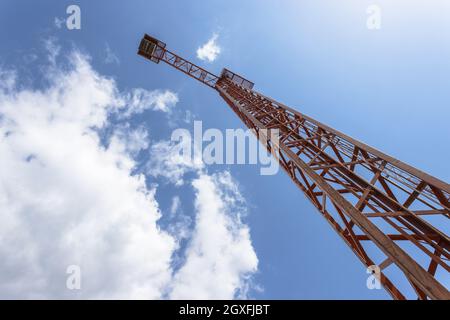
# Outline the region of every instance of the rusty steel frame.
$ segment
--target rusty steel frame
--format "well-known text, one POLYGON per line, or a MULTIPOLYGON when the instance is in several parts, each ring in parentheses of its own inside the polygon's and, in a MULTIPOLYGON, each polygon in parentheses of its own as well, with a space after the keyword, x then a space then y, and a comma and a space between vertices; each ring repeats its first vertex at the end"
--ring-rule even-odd
POLYGON ((164 43, 161 47, 162 42, 146 34, 141 41, 138 52, 138 54, 154 62, 158 63, 162 61, 191 77, 214 89, 219 79, 219 77, 195 64, 166 49, 164 43), (150 48, 151 52, 146 51, 150 48), (151 46, 146 45, 151 43, 151 46))
POLYGON ((243 87, 224 77, 221 78, 161 47, 157 58, 216 90, 236 114, 278 160, 283 169, 366 267, 378 266, 381 271, 380 282, 394 299, 407 299, 407 295, 387 274, 400 271, 418 299, 450 299, 450 293, 438 278, 438 270, 442 271, 445 279, 449 280, 450 268, 450 239, 441 227, 448 229, 450 216, 450 185, 379 151, 251 89, 243 87), (267 130, 279 130, 279 140, 272 142, 267 130), (434 218, 432 224, 426 217, 434 218))

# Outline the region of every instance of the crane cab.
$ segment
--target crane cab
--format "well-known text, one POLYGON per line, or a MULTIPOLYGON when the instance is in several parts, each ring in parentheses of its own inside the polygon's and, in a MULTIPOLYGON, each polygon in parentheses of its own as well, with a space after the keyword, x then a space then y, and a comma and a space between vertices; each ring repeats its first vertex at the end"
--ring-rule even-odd
POLYGON ((152 37, 147 34, 145 34, 143 38, 141 40, 138 51, 138 54, 156 63, 159 63, 165 51, 166 44, 152 37))

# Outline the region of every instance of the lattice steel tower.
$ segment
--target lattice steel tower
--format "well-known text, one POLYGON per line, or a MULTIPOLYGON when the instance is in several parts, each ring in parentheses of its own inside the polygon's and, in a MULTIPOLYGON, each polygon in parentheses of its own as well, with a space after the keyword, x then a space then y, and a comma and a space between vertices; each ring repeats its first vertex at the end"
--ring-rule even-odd
POLYGON ((380 282, 394 299, 409 299, 412 293, 420 299, 450 299, 450 294, 447 288, 450 284, 450 240, 448 236, 450 213, 450 185, 375 149, 253 90, 253 83, 224 68, 219 77, 167 50, 164 43, 146 34, 140 43, 138 54, 156 63, 164 62, 217 91, 236 114, 278 160, 285 171, 366 267, 381 270, 380 282), (279 142, 272 141, 266 130, 279 129, 279 142), (405 289, 405 283, 414 290, 405 289))

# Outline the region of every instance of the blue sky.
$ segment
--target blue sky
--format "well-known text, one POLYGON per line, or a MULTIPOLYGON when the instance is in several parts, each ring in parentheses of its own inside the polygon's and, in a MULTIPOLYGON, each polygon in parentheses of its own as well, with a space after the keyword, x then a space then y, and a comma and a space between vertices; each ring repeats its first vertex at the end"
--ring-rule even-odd
MULTIPOLYGON (((116 1, 5 1, 0 2, 0 66, 4 69, 16 68, 21 75, 19 85, 38 87, 43 86, 44 41, 52 38, 61 48, 60 60, 74 48, 90 56, 92 68, 100 74, 114 79, 120 91, 135 88, 169 90, 177 94, 178 101, 172 114, 154 112, 138 114, 129 120, 130 126, 144 126, 148 130, 151 143, 169 139, 173 129, 180 126, 192 130, 192 124, 181 121, 187 109, 194 119, 203 121, 203 128, 242 128, 243 124, 226 105, 216 92, 164 64, 155 65, 136 55, 138 43, 145 32, 167 43, 169 49, 217 74, 225 67, 242 75, 255 83, 255 89, 349 135, 446 181, 450 180, 446 159, 450 156, 449 140, 450 92, 448 77, 450 73, 450 4, 446 1, 306 1, 133 1, 128 3, 116 1), (66 18, 66 6, 77 3, 81 9, 81 31, 55 27, 54 18, 66 18), (216 33, 221 52, 213 62, 200 61, 196 56, 196 50, 211 38, 216 33), (381 30, 370 30, 366 27, 367 7, 372 4, 379 5, 382 11, 381 30), (107 46, 119 61, 105 62, 107 46), (39 57, 31 63, 25 62, 30 53, 39 57), (176 124, 170 124, 169 117, 176 119, 176 124)), ((242 219, 250 231, 251 242, 259 262, 251 281, 249 296, 258 299, 381 299, 390 297, 382 290, 368 290, 366 286, 367 273, 364 267, 284 173, 271 176, 261 176, 257 165, 216 165, 206 169, 211 174, 225 170, 231 174, 245 199, 246 212, 242 219)), ((195 220, 195 190, 188 184, 178 187, 163 178, 146 175, 146 184, 157 184, 155 196, 163 215, 158 223, 162 229, 168 229, 173 221, 168 215, 175 194, 180 197, 184 214, 195 220)), ((149 152, 140 152, 136 157, 136 172, 143 172, 149 160, 149 152)), ((187 237, 175 255, 182 257, 190 241, 187 237)), ((188 172, 185 180, 195 179, 196 172, 188 172)), ((120 126, 120 120, 112 119, 112 126, 120 126)))

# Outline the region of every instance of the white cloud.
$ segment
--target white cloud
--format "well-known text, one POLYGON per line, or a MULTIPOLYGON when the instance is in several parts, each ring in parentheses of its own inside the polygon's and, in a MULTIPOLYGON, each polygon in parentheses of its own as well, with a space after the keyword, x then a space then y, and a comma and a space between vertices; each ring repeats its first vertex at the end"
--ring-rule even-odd
POLYGON ((44 46, 47 52, 47 56, 50 63, 53 67, 56 63, 56 59, 58 56, 61 50, 61 47, 56 43, 56 39, 52 38, 48 38, 44 40, 44 46))
POLYGON ((189 238, 192 234, 191 225, 192 227, 192 221, 191 217, 183 213, 183 210, 181 206, 181 201, 179 196, 174 196, 172 199, 169 215, 170 223, 167 230, 170 234, 174 236, 178 244, 182 240, 189 238))
POLYGON ((221 53, 221 49, 219 45, 217 44, 218 34, 213 34, 213 36, 203 45, 197 49, 197 58, 204 61, 212 62, 216 60, 217 56, 221 53))
POLYGON ((181 205, 181 201, 179 197, 180 196, 174 196, 172 199, 172 201, 170 209, 170 213, 173 215, 175 215, 180 209, 181 205))
POLYGON ((187 251, 186 262, 175 276, 170 297, 176 299, 231 299, 237 296, 245 297, 251 274, 257 270, 258 259, 251 243, 249 228, 241 222, 242 208, 235 201, 242 198, 237 189, 235 183, 228 172, 211 175, 202 174, 192 183, 196 191, 196 223, 190 245, 187 251))
POLYGON ((171 257, 176 244, 172 236, 160 230, 156 224, 160 214, 153 190, 147 189, 142 175, 131 176, 130 172, 135 163, 126 150, 117 146, 126 142, 119 135, 115 136, 116 142, 105 148, 100 145, 99 137, 92 127, 105 127, 108 114, 118 109, 125 109, 114 82, 96 73, 84 57, 78 54, 72 54, 72 70, 65 72, 55 69, 52 74, 53 81, 49 88, 43 91, 23 90, 12 92, 0 90, 0 192, 0 210, 2 222, 0 226, 0 255, 2 259, 0 266, 0 298, 71 298, 75 297, 92 298, 160 298, 171 279, 171 257), (66 267, 75 264, 81 266, 82 291, 71 291, 66 289, 66 267))
POLYGON ((127 106, 127 110, 123 113, 125 117, 126 116, 130 116, 132 114, 138 114, 143 112, 146 110, 152 110, 165 112, 170 113, 172 108, 175 106, 178 101, 178 97, 176 93, 168 90, 163 91, 159 90, 150 91, 140 88, 135 88, 129 93, 124 97, 124 102, 127 106))
POLYGON ((8 92, 14 89, 16 85, 17 77, 17 73, 13 70, 4 70, 0 69, 0 89, 1 89, 8 92))
POLYGON ((202 160, 196 157, 192 157, 189 155, 181 152, 185 143, 188 144, 188 148, 191 148, 190 141, 187 140, 176 143, 171 141, 161 141, 153 144, 150 148, 150 157, 147 166, 147 173, 152 176, 157 177, 163 177, 177 186, 180 186, 184 184, 184 175, 189 172, 196 172, 204 167, 202 160))
POLYGON ((129 122, 123 125, 118 125, 113 134, 110 140, 109 148, 119 150, 122 152, 127 152, 131 155, 136 155, 142 150, 146 150, 149 145, 149 136, 148 131, 144 127, 140 126, 135 129, 130 128, 129 122))
POLYGON ((257 259, 251 244, 248 227, 240 221, 243 199, 228 173, 210 176, 203 172, 203 163, 173 156, 173 145, 164 141, 151 146, 155 170, 176 184, 190 171, 200 175, 192 184, 196 192, 196 210, 195 227, 190 217, 183 215, 179 200, 174 200, 172 210, 177 217, 166 232, 156 224, 161 215, 155 196, 156 187, 147 188, 144 175, 131 175, 136 165, 134 157, 137 152, 149 148, 147 129, 140 127, 132 130, 128 124, 112 125, 109 115, 125 114, 129 117, 148 109, 169 112, 179 99, 170 91, 149 91, 139 88, 125 94, 119 91, 114 81, 99 74, 92 68, 87 57, 75 52, 69 55, 72 67, 57 68, 56 60, 59 50, 55 42, 47 43, 50 67, 45 69, 50 83, 46 89, 36 90, 16 87, 17 77, 14 71, 0 72, 0 211, 2 222, 0 226, 0 298, 164 298, 169 291, 172 297, 213 298, 241 297, 248 287, 248 276, 256 270, 257 259), (66 287, 68 265, 79 265, 81 269, 81 290, 70 291, 66 287), (180 239, 189 239, 189 247, 179 272, 174 273, 173 264, 180 239), (98 129, 110 128, 114 129, 107 146, 101 143, 98 129))

